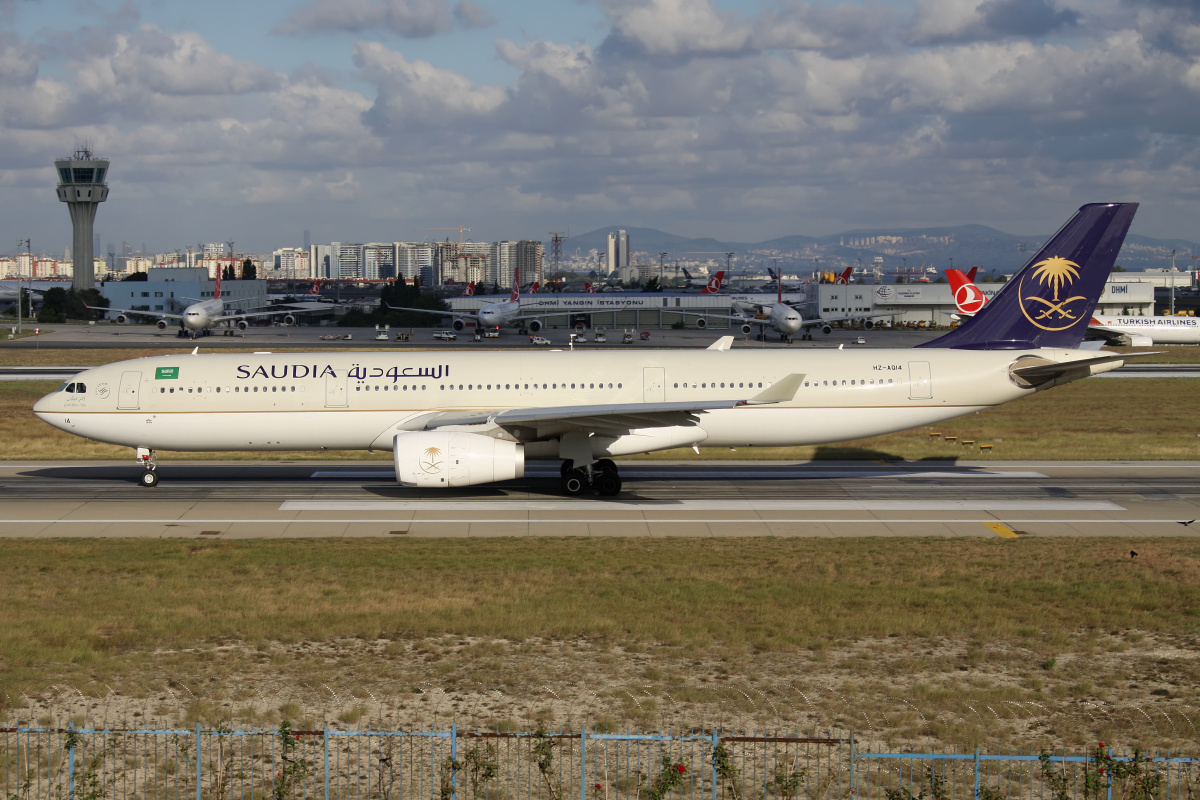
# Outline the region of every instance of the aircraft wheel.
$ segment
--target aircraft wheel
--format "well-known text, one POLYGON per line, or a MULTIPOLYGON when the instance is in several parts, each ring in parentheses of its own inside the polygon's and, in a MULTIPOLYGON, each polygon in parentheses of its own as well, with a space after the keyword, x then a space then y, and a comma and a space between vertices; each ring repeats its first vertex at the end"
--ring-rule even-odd
POLYGON ((595 484, 598 491, 601 496, 614 496, 620 493, 622 486, 621 480, 617 472, 604 472, 596 479, 595 484))
POLYGON ((563 475, 561 482, 561 487, 564 494, 568 496, 577 496, 583 493, 588 487, 586 476, 583 470, 577 470, 573 469, 563 475))
POLYGON ((573 461, 568 459, 563 461, 560 467, 560 476, 565 478, 568 473, 573 469, 573 461))
POLYGON ((158 485, 159 478, 155 470, 146 470, 141 475, 139 479, 140 486, 152 488, 158 485))

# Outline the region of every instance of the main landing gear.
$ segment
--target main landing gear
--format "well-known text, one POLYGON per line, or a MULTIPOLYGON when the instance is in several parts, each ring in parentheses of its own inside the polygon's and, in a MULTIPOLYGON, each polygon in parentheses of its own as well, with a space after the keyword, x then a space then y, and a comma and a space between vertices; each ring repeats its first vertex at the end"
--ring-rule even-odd
POLYGON ((602 496, 615 496, 621 491, 622 483, 615 463, 609 459, 600 459, 587 467, 575 468, 572 460, 566 460, 562 463, 560 486, 566 496, 577 496, 590 489, 596 491, 602 496))
POLYGON ((136 458, 143 471, 139 477, 139 484, 144 487, 151 488, 158 485, 159 479, 157 472, 157 456, 155 451, 145 448, 140 447, 136 449, 136 458))

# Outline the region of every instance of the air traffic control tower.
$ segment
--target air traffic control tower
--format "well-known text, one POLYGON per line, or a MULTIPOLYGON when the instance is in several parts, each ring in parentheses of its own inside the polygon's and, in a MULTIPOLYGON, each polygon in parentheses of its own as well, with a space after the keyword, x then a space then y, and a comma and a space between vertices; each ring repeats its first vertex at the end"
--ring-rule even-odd
POLYGON ((94 287, 93 226, 97 205, 107 199, 108 189, 105 179, 109 164, 108 160, 93 158, 90 150, 85 147, 77 150, 71 158, 58 159, 54 162, 59 175, 58 194, 59 200, 68 204, 73 227, 73 275, 72 288, 77 291, 94 287))

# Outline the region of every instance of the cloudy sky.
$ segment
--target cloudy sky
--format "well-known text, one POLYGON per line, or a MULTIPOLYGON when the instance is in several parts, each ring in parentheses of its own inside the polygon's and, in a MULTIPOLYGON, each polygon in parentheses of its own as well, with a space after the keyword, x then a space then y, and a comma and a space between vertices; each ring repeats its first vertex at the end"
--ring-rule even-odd
POLYGON ((110 196, 96 217, 103 245, 124 240, 161 252, 205 241, 235 241, 240 252, 300 245, 307 228, 314 242, 436 238, 447 234, 421 228, 471 226, 470 239, 546 238, 550 231, 584 231, 616 223, 743 241, 871 227, 982 223, 1016 234, 1049 234, 1084 201, 1141 200, 1135 233, 1195 239, 1200 187, 1200 15, 1195 0, 248 0, 0 0, 0 237, 0 253, 29 235, 35 251, 61 253, 71 240, 67 210, 55 199, 52 161, 84 143, 111 161, 110 196))

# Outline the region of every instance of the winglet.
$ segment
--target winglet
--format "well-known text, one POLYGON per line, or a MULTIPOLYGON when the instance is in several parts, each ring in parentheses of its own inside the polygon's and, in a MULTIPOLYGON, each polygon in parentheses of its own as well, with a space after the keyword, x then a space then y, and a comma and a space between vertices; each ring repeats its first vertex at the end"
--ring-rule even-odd
POLYGON ((787 402, 792 400, 803 383, 806 374, 789 374, 751 398, 743 402, 742 405, 760 405, 787 402))
POLYGON ((196 346, 192 352, 191 355, 196 356, 194 355, 198 355, 198 346, 196 346))
POLYGON ((723 336, 716 340, 713 344, 706 348, 707 350, 726 351, 731 348, 734 338, 733 336, 723 336))

